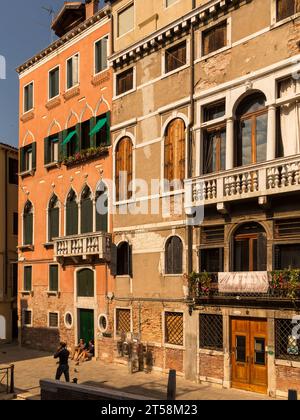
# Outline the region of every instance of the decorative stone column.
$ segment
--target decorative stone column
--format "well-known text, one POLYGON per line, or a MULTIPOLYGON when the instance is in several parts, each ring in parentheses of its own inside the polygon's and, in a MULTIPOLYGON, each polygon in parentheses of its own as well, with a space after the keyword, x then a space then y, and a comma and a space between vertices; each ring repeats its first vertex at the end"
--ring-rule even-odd
POLYGON ((232 117, 231 117, 227 119, 226 128, 226 170, 228 170, 233 169, 234 165, 234 121, 232 117))
POLYGON ((276 109, 275 105, 270 105, 268 108, 268 124, 267 145, 267 160, 274 160, 276 156, 276 109))

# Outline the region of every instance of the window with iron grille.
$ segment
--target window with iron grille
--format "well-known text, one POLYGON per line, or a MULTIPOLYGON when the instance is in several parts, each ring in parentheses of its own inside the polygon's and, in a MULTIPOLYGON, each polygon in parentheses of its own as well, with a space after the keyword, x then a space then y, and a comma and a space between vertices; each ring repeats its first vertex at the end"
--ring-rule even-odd
POLYGON ((165 343, 174 345, 183 346, 184 342, 183 337, 183 313, 171 312, 165 312, 165 343))
POLYGON ((223 351, 223 315, 212 315, 200 314, 200 348, 212 350, 223 351))
POLYGON ((131 310, 129 309, 117 309, 116 312, 116 331, 118 335, 123 333, 127 334, 125 333, 131 332, 131 310))
POLYGON ((31 326, 32 322, 32 311, 30 310, 24 310, 23 313, 23 325, 26 326, 31 326))
POLYGON ((59 324, 59 316, 57 312, 50 312, 49 315, 49 327, 52 328, 58 328, 59 324))
POLYGON ((300 361, 300 348, 299 329, 300 323, 298 320, 298 325, 294 323, 292 319, 275 319, 275 353, 277 359, 292 360, 300 361))

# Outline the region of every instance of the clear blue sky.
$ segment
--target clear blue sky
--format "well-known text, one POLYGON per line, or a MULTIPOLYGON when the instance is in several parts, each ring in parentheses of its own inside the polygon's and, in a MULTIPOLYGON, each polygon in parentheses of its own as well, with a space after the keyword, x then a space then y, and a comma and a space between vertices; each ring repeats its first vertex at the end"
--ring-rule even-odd
POLYGON ((5 57, 6 63, 6 80, 0 80, 0 142, 4 142, 16 146, 18 145, 18 76, 15 70, 17 66, 21 64, 51 43, 52 37, 50 28, 51 18, 47 12, 42 7, 53 8, 56 12, 63 6, 64 0, 1 0, 0 28, 0 55, 5 57))

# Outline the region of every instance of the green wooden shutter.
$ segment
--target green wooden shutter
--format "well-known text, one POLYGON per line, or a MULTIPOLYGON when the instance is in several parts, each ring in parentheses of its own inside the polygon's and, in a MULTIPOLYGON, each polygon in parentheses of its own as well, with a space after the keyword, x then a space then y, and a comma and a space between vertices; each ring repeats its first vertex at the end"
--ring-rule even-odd
POLYGON ((24 215, 24 245, 32 245, 33 241, 33 215, 32 213, 28 213, 24 215))
POLYGON ((32 289, 32 267, 30 266, 26 266, 28 267, 24 267, 24 291, 31 291, 32 289))
MULTIPOLYGON (((97 134, 93 134, 95 135, 90 136, 90 146, 93 147, 91 148, 96 147, 96 140, 97 134)), ((92 117, 90 120, 90 131, 92 131, 92 130, 95 126, 97 121, 95 117, 92 117)))
POLYGON ((77 134, 76 135, 71 141, 73 141, 75 142, 74 149, 73 149, 77 154, 80 150, 81 138, 81 125, 79 122, 76 126, 76 130, 77 134))
POLYGON ((66 212, 66 219, 67 217, 66 224, 66 232, 67 236, 74 235, 78 234, 78 207, 76 201, 74 200, 75 201, 70 201, 67 203, 66 212))
POLYGON ((50 242, 55 238, 59 236, 59 208, 51 208, 53 209, 49 209, 49 233, 48 238, 50 242))
POLYGON ((20 149, 20 171, 21 173, 26 171, 26 163, 25 148, 23 147, 21 148, 20 149))
POLYGON ((32 144, 32 169, 35 170, 36 168, 36 159, 37 147, 37 143, 35 142, 33 143, 32 144))
POLYGON ((44 164, 46 165, 50 163, 51 155, 49 151, 49 137, 46 137, 44 140, 44 164))
POLYGON ((81 233, 89 233, 93 232, 93 203, 91 199, 90 198, 86 198, 81 201, 81 233))
POLYGON ((77 296, 80 297, 94 297, 94 273, 92 270, 88 269, 82 269, 84 270, 80 270, 77 274, 77 296))
MULTIPOLYGON (((96 207, 96 231, 99 232, 107 232, 108 230, 108 213, 104 214, 99 214, 96 207)), ((100 194, 98 198, 102 200, 105 199, 104 203, 106 208, 108 208, 108 200, 107 195, 104 191, 104 193, 100 194), (105 198, 106 196, 106 200, 105 198)))
POLYGON ((67 144, 63 145, 63 142, 66 137, 67 137, 68 131, 69 130, 63 130, 61 134, 60 143, 60 148, 59 146, 60 152, 60 160, 62 161, 67 158, 68 153, 67 152, 67 144))
POLYGON ((57 292, 58 290, 58 266, 56 265, 50 265, 49 270, 49 291, 57 292))
POLYGON ((107 121, 106 126, 106 145, 110 145, 111 143, 111 135, 110 131, 111 121, 111 114, 112 113, 108 112, 106 114, 107 121))

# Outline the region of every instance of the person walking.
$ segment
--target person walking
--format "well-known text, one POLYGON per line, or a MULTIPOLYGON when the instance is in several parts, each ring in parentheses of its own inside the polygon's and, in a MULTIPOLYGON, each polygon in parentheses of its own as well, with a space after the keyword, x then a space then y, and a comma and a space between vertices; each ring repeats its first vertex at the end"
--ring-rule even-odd
POLYGON ((55 359, 59 359, 58 366, 56 374, 56 380, 60 380, 61 376, 64 374, 66 382, 70 382, 69 368, 69 364, 68 361, 70 353, 67 349, 67 344, 61 341, 60 346, 54 356, 55 359))

